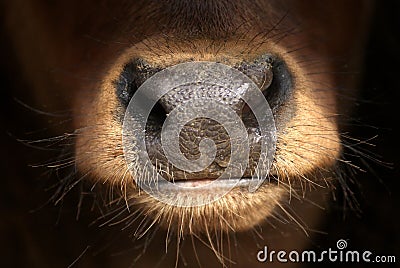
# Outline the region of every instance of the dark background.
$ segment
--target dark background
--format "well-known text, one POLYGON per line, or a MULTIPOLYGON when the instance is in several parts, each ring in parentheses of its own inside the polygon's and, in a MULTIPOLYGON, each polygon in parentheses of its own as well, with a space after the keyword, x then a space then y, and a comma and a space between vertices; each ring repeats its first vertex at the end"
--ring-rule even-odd
MULTIPOLYGON (((338 202, 330 208, 329 215, 325 222, 328 235, 319 235, 315 247, 325 249, 329 247, 334 248, 338 239, 345 239, 348 243, 348 249, 371 250, 374 254, 387 255, 396 255, 397 263, 396 267, 400 267, 399 261, 400 243, 400 195, 398 191, 400 187, 400 172, 399 168, 400 158, 400 134, 399 130, 400 107, 398 103, 400 95, 400 1, 378 1, 370 30, 370 35, 365 54, 365 64, 362 76, 361 93, 358 101, 354 103, 356 111, 351 122, 353 126, 351 132, 353 136, 365 140, 377 136, 369 142, 374 146, 360 146, 370 152, 377 161, 369 160, 364 162, 356 157, 349 158, 368 172, 357 172, 352 187, 361 208, 360 214, 345 208, 344 202, 338 202)), ((370 264, 371 267, 389 267, 389 265, 370 264)), ((338 190, 339 201, 344 199, 338 190)), ((365 263, 359 266, 364 267, 365 263)))
MULTIPOLYGON (((380 255, 396 255, 398 267, 400 262, 399 215, 400 195, 398 191, 400 184, 399 155, 400 93, 400 1, 379 1, 375 10, 365 55, 366 59, 362 77, 360 98, 354 103, 356 111, 352 118, 352 136, 367 139, 378 136, 370 141, 374 146, 362 146, 375 154, 374 158, 386 164, 381 164, 371 160, 366 160, 368 167, 367 172, 357 172, 354 183, 349 183, 362 210, 358 212, 350 209, 345 204, 341 191, 338 191, 338 200, 327 212, 327 217, 321 229, 329 233, 317 235, 312 239, 315 249, 334 248, 338 239, 346 239, 350 249, 368 250, 380 255)), ((44 162, 55 153, 51 151, 34 149, 16 140, 26 137, 33 139, 47 133, 45 128, 54 118, 38 114, 22 106, 16 99, 29 103, 29 91, 23 89, 27 87, 19 72, 12 49, 8 43, 6 37, 3 33, 0 38, 0 66, 1 108, 0 117, 1 127, 0 136, 1 154, 0 237, 1 267, 48 267, 48 263, 53 263, 52 267, 64 267, 66 263, 71 263, 84 249, 88 237, 95 234, 95 228, 85 228, 90 222, 84 218, 77 222, 75 217, 78 198, 75 193, 69 194, 63 204, 56 206, 46 203, 53 190, 44 191, 50 185, 42 176, 46 169, 29 167, 29 165, 44 162), (83 234, 77 237, 77 233, 83 234)), ((366 165, 361 159, 353 156, 353 161, 366 169, 366 165)), ((375 264, 370 267, 382 267, 375 264)))

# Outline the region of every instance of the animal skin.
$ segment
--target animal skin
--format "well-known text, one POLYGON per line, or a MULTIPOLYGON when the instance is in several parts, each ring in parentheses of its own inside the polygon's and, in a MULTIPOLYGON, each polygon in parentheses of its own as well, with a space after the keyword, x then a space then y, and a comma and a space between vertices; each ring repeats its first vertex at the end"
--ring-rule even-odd
MULTIPOLYGON (((118 244, 119 250, 135 248, 134 253, 122 253, 115 259, 113 249, 104 249, 106 257, 97 260, 95 255, 81 262, 82 267, 125 267, 131 265, 141 267, 162 266, 253 267, 266 265, 257 261, 256 254, 266 244, 269 248, 294 250, 306 248, 323 215, 323 209, 331 203, 332 192, 347 190, 341 167, 343 146, 341 134, 345 131, 344 117, 352 112, 352 104, 348 100, 357 94, 357 78, 343 73, 360 68, 371 3, 363 0, 307 1, 192 0, 143 1, 79 0, 49 2, 45 1, 15 0, 5 3, 5 26, 33 98, 32 103, 51 112, 66 111, 70 119, 47 127, 66 144, 55 167, 66 178, 60 180, 58 190, 51 200, 59 202, 72 187, 82 184, 86 192, 96 193, 101 212, 88 212, 98 225, 112 227, 100 228, 99 232, 122 237, 117 241, 107 243, 118 244), (129 90, 134 91, 154 73, 180 63, 199 61, 219 62, 244 72, 263 90, 263 84, 244 69, 251 69, 266 55, 273 55, 271 85, 265 88, 265 96, 272 109, 277 130, 277 143, 274 161, 266 182, 254 193, 235 188, 222 198, 210 204, 196 207, 179 207, 165 204, 139 190, 125 160, 122 144, 122 120, 132 92, 124 92, 119 82, 122 77, 130 79, 129 90), (279 63, 289 75, 279 81, 282 70, 277 67, 279 63)), ((214 172, 204 171, 187 180, 214 179, 220 168, 214 172)), ((149 129, 147 139, 157 139, 158 132, 149 129)), ((188 137, 198 137, 196 130, 187 130, 188 137)), ((158 150, 156 142, 146 144, 153 150, 158 150)), ((203 123, 206 130, 212 127, 211 122, 203 123)), ((183 180, 182 176, 169 174, 177 180, 183 180)), ((188 140, 183 140, 183 146, 188 146, 188 140)), ((251 157, 258 157, 253 149, 251 157)))

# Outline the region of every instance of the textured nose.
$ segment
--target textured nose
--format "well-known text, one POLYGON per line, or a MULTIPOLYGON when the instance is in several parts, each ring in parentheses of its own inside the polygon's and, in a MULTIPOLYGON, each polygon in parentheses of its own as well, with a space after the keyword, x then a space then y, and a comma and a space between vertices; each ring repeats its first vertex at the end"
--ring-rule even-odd
MULTIPOLYGON (((246 88, 244 87, 234 91, 232 91, 222 86, 200 82, 182 85, 173 89, 166 94, 160 99, 160 103, 163 107, 167 114, 179 105, 181 105, 191 100, 202 99, 211 99, 223 105, 228 106, 239 114, 244 105, 243 97, 246 92, 246 88)), ((215 111, 216 113, 219 111, 215 111)))
MULTIPOLYGON (((180 150, 188 160, 195 160, 199 158, 201 154, 199 147, 199 143, 204 139, 212 139, 216 147, 216 155, 214 161, 219 167, 226 167, 229 162, 231 151, 231 143, 230 138, 226 130, 220 123, 212 119, 193 116, 194 119, 187 123, 182 129, 180 133, 179 140, 180 150)), ((190 101, 196 103, 196 100, 203 101, 209 99, 231 109, 239 115, 240 115, 244 105, 243 97, 246 92, 246 87, 242 87, 233 91, 225 87, 213 84, 209 84, 202 82, 196 82, 182 85, 173 89, 163 96, 159 102, 164 109, 167 115, 174 109, 190 101)), ((223 112, 217 109, 209 112, 215 114, 223 112)))
POLYGON ((129 129, 124 131, 134 136, 128 144, 133 144, 136 151, 145 152, 148 156, 142 159, 144 164, 150 162, 170 180, 197 179, 227 177, 252 177, 264 170, 267 172, 269 168, 258 168, 258 161, 262 162, 261 167, 268 165, 271 161, 265 161, 266 157, 272 158, 275 148, 275 123, 266 95, 275 96, 274 92, 280 92, 279 81, 281 75, 273 73, 272 55, 264 55, 253 62, 243 61, 231 67, 223 64, 211 62, 195 62, 183 63, 158 71, 138 59, 125 68, 120 80, 116 81, 117 91, 122 103, 127 103, 128 124, 124 123, 129 129))

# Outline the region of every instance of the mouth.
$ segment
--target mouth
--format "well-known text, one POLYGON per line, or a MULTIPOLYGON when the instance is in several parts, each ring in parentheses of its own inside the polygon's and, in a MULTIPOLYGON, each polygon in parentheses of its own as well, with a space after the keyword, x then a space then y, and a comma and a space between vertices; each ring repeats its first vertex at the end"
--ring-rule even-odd
MULTIPOLYGON (((250 177, 232 178, 220 178, 216 179, 208 178, 196 179, 176 178, 172 181, 162 180, 158 180, 146 185, 141 184, 140 187, 157 200, 170 205, 180 207, 201 207, 210 205, 222 198, 233 198, 238 200, 237 194, 247 196, 254 193, 252 190, 252 186, 259 183, 258 179, 250 177)), ((269 183, 269 177, 267 177, 268 181, 262 183, 262 187, 269 183)))
MULTIPOLYGON (((196 190, 199 193, 207 191, 207 192, 214 191, 222 190, 231 189, 247 190, 251 184, 255 179, 251 177, 244 177, 240 178, 225 178, 213 179, 209 178, 193 179, 176 179, 171 182, 165 180, 159 182, 158 186, 163 190, 171 190, 176 186, 188 189, 195 194, 196 190)), ((272 181, 269 175, 262 185, 268 184, 272 181)))

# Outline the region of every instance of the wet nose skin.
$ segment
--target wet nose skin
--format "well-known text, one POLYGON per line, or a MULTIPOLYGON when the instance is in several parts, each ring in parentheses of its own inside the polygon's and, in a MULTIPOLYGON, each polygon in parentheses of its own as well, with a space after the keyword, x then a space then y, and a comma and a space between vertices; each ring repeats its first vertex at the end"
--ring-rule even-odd
POLYGON ((166 94, 161 98, 160 103, 164 108, 166 113, 168 113, 177 106, 182 104, 190 100, 195 99, 204 98, 204 97, 212 99, 224 105, 228 106, 239 114, 242 109, 244 105, 243 97, 247 92, 244 90, 240 92, 233 92, 227 89, 222 86, 217 85, 198 82, 190 84, 182 85, 178 88, 173 89, 166 94))
MULTIPOLYGON (((216 154, 213 162, 205 169, 200 172, 180 174, 182 172, 169 165, 167 169, 164 165, 167 161, 164 155, 161 143, 161 138, 160 134, 163 121, 161 120, 148 121, 146 132, 146 145, 149 152, 150 159, 158 159, 152 163, 160 165, 163 170, 170 170, 175 174, 174 179, 181 178, 189 179, 192 178, 215 178, 220 176, 228 165, 231 153, 231 142, 230 137, 222 124, 212 119, 199 117, 195 115, 185 115, 195 118, 184 125, 179 134, 179 149, 188 160, 195 160, 199 159, 201 154, 199 145, 202 140, 209 139, 213 141, 216 147, 216 154)), ((208 84, 186 84, 170 91, 161 98, 159 102, 164 110, 159 110, 152 114, 153 119, 164 115, 156 114, 162 112, 167 116, 174 109, 183 105, 188 102, 200 105, 204 98, 213 100, 222 105, 231 109, 240 116, 245 104, 242 98, 246 92, 233 92, 228 89, 221 86, 208 84)), ((252 125, 256 125, 254 116, 246 115, 246 119, 242 121, 246 127, 252 148, 250 155, 254 158, 260 150, 259 146, 256 142, 259 133, 257 127, 249 127, 252 125)), ((213 114, 221 113, 222 111, 217 109, 210 111, 213 114)))
MULTIPOLYGON (((214 164, 208 172, 214 173, 222 167, 226 167, 229 162, 231 150, 230 142, 230 138, 224 127, 218 122, 214 120, 206 118, 196 118, 186 124, 180 133, 179 139, 180 149, 187 159, 192 160, 197 160, 200 156, 199 143, 204 139, 210 139, 214 141, 217 150, 214 164)), ((173 89, 161 98, 160 103, 167 114, 171 112, 176 107, 184 104, 189 101, 204 100, 204 98, 213 100, 220 104, 233 110, 240 116, 244 105, 243 97, 247 90, 238 91, 234 92, 220 85, 201 83, 199 82, 194 84, 189 84, 183 85, 178 88, 173 89)), ((222 113, 218 109, 209 112, 215 114, 222 113)), ((188 116, 196 117, 196 115, 190 115, 188 116)))
MULTIPOLYGON (((196 118, 187 123, 182 129, 179 136, 179 149, 188 160, 197 160, 200 156, 199 143, 205 139, 211 139, 216 147, 216 155, 214 161, 206 168, 200 172, 189 173, 181 171, 169 163, 163 151, 161 143, 161 129, 166 117, 171 111, 187 102, 203 98, 209 98, 235 111, 242 119, 247 131, 250 146, 249 165, 244 174, 245 178, 252 176, 252 171, 255 167, 260 156, 260 131, 253 113, 248 108, 243 99, 247 89, 233 91, 223 86, 208 83, 204 81, 184 84, 169 91, 161 98, 156 106, 152 111, 146 125, 146 148, 150 159, 157 168, 164 171, 167 178, 176 180, 182 178, 187 179, 216 178, 220 176, 229 163, 231 152, 231 142, 227 131, 220 123, 208 118, 196 118)), ((284 86, 291 85, 290 78, 284 65, 271 55, 266 54, 250 62, 243 61, 233 66, 251 79, 264 94, 265 98, 276 106, 271 108, 277 108, 278 103, 283 103, 289 89, 284 86)), ((150 66, 142 60, 134 60, 124 71, 117 87, 124 90, 117 91, 122 103, 129 103, 129 98, 143 82, 159 70, 150 66)), ((216 110, 212 113, 222 113, 216 110)))

